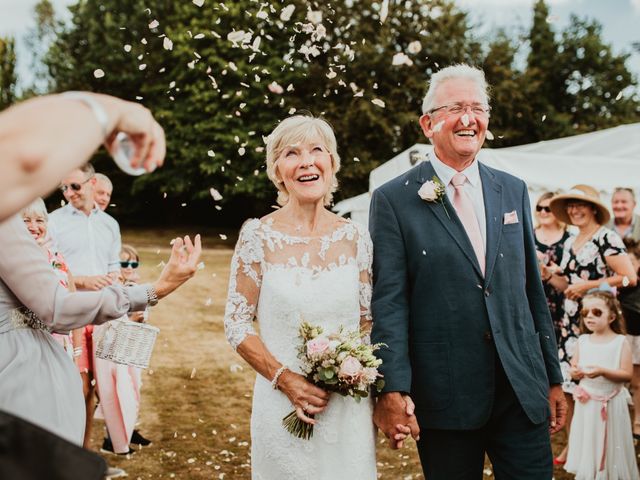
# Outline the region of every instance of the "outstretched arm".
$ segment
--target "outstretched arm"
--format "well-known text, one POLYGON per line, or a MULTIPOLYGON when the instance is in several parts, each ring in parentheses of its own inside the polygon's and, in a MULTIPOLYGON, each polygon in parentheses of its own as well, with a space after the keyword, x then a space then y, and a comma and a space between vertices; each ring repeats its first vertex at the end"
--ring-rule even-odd
POLYGON ((136 166, 143 165, 149 172, 163 163, 165 152, 164 132, 148 110, 139 104, 125 101, 106 95, 85 93, 106 112, 106 124, 102 125, 89 107, 80 101, 58 95, 40 97, 23 102, 0 113, 0 168, 2 172, 0 179, 0 221, 17 212, 36 198, 48 194, 69 172, 85 163, 100 145, 106 143, 108 149, 115 139, 115 132, 121 131, 130 134, 136 148, 136 154, 131 164, 136 166))

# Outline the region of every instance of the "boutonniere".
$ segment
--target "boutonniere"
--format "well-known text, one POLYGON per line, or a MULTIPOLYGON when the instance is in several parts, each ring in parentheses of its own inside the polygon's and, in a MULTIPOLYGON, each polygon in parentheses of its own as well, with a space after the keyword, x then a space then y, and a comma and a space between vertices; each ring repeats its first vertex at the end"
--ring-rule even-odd
POLYGON ((450 219, 448 212, 444 203, 445 189, 444 184, 440 181, 438 177, 434 175, 431 180, 427 181, 422 185, 418 191, 418 195, 424 200, 428 202, 437 202, 441 203, 446 213, 448 218, 450 219))

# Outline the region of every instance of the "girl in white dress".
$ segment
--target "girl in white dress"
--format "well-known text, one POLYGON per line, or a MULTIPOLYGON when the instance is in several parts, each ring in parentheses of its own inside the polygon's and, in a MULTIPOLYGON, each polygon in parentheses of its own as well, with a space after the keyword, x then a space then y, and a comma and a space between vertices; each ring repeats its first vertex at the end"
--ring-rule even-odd
POLYGON ((298 329, 302 320, 321 326, 327 334, 336 331, 342 326, 349 330, 370 329, 371 266, 372 256, 371 240, 365 228, 335 215, 325 208, 337 186, 336 173, 340 166, 334 133, 324 120, 296 115, 283 121, 271 134, 267 143, 267 173, 279 190, 280 209, 263 218, 248 220, 242 228, 233 258, 225 317, 225 329, 228 340, 237 351, 258 373, 255 383, 251 421, 251 439, 252 479, 257 480, 376 480, 375 435, 372 419, 372 401, 368 398, 358 403, 352 398, 328 393, 308 382, 301 373, 297 356, 298 329), (302 421, 316 425, 311 440, 298 439, 283 428, 282 419, 293 410, 302 421), (252 324, 257 319, 260 325, 260 337, 254 330, 252 324))
POLYGON ((571 426, 566 470, 575 474, 577 480, 636 480, 640 478, 636 461, 628 404, 630 396, 624 384, 631 379, 633 368, 631 351, 624 335, 624 322, 618 302, 610 292, 597 292, 586 295, 582 300, 581 323, 584 330, 592 333, 580 335, 570 371, 573 379, 580 382, 574 393, 576 407, 571 426))

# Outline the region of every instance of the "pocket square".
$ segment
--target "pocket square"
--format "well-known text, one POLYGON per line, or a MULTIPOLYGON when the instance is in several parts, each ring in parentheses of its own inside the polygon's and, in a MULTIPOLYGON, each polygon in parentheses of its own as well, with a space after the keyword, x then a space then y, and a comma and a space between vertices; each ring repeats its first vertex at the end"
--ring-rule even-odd
POLYGON ((503 225, 504 224, 514 224, 519 223, 517 213, 515 210, 510 212, 504 213, 503 225))

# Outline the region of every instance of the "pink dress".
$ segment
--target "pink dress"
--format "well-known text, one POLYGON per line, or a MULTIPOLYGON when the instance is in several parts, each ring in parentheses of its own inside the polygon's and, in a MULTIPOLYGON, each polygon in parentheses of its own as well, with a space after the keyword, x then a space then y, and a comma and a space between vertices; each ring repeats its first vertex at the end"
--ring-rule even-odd
MULTIPOLYGON (((137 421, 140 401, 140 392, 141 382, 140 369, 132 366, 118 364, 95 356, 95 346, 99 337, 107 327, 107 325, 101 325, 94 328, 96 339, 93 343, 94 347, 94 375, 96 380, 98 395, 100 400, 99 413, 104 419, 115 453, 128 453, 129 445, 134 428, 137 421)), ((122 319, 127 320, 126 314, 122 319)))

